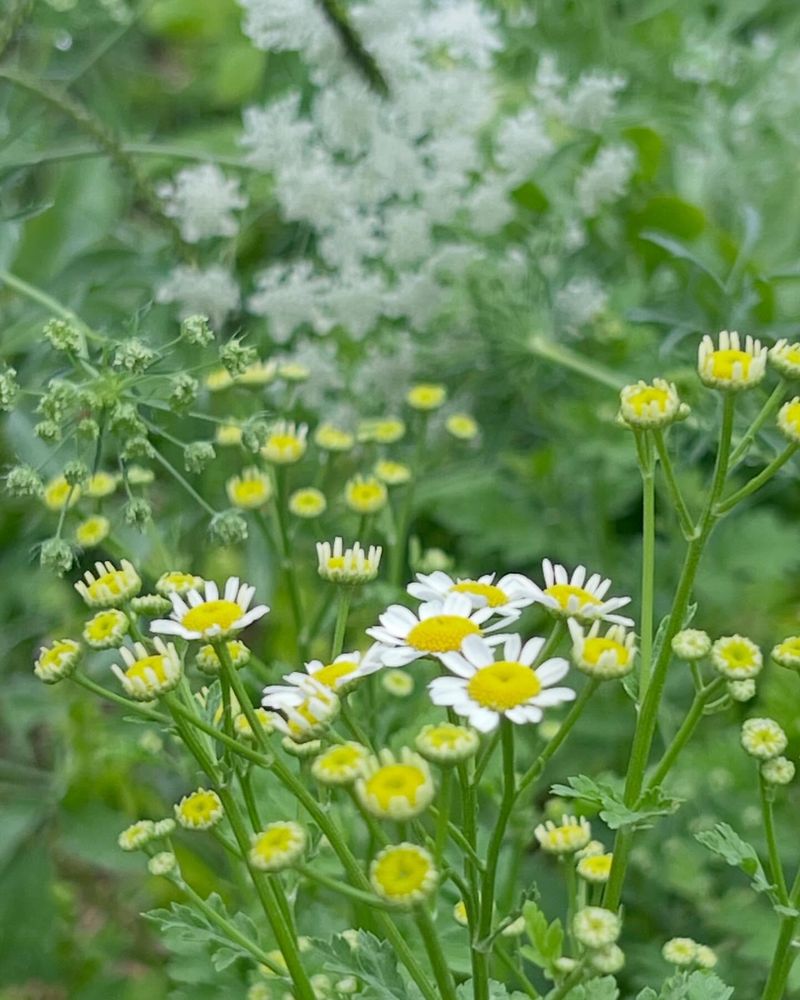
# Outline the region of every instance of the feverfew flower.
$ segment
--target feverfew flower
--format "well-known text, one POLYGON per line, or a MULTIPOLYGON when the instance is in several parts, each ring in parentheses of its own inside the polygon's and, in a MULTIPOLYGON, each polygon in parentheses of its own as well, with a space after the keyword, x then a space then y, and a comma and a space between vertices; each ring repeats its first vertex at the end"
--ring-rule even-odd
POLYGON ((624 387, 620 393, 620 417, 629 426, 639 428, 658 428, 666 426, 688 415, 689 408, 680 401, 675 385, 657 377, 650 384, 642 381, 624 387))
POLYGON ((181 660, 173 644, 165 644, 159 637, 154 642, 155 652, 151 654, 141 642, 134 643, 132 647, 120 646, 120 653, 124 662, 124 668, 114 663, 111 668, 128 696, 138 701, 150 701, 174 689, 180 681, 182 674, 182 665, 181 660))
POLYGON ((741 743, 745 751, 751 756, 764 761, 780 756, 786 748, 788 740, 785 733, 778 723, 771 719, 765 718, 753 718, 745 721, 742 727, 741 736, 741 743))
POLYGON ((602 147, 592 162, 585 167, 576 181, 575 194, 579 208, 587 219, 596 216, 602 207, 623 197, 626 192, 636 164, 636 153, 631 147, 622 145, 602 147))
MULTIPOLYGON (((216 650, 213 645, 207 644, 200 647, 197 652, 195 661, 198 669, 208 676, 217 676, 223 668, 216 650)), ((250 650, 241 640, 226 640, 227 652, 233 667, 238 670, 250 661, 250 650)))
POLYGON ((736 681, 727 681, 726 688, 728 693, 732 700, 739 702, 745 702, 753 699, 756 693, 756 681, 751 679, 736 681))
POLYGON ((425 725, 415 737, 415 746, 419 753, 429 761, 443 766, 462 762, 476 754, 480 745, 480 738, 477 730, 447 722, 425 725))
POLYGON ((795 775, 795 766, 793 762, 782 756, 779 756, 766 761, 761 765, 761 774, 766 782, 770 784, 781 785, 789 784, 793 779, 795 775))
POLYGON ((800 636, 791 636, 774 646, 771 652, 772 659, 779 665, 789 669, 800 671, 800 636))
POLYGON ((702 659, 710 653, 712 646, 712 642, 709 636, 705 631, 694 629, 685 629, 678 632, 672 639, 671 646, 673 653, 682 660, 690 662, 702 659))
POLYGON ((685 967, 694 964, 696 960, 698 946, 696 942, 692 939, 684 937, 676 937, 666 942, 662 948, 662 956, 668 963, 679 967, 685 967))
POLYGON ((403 463, 386 459, 378 461, 375 465, 373 470, 378 479, 388 486, 402 485, 408 482, 412 476, 412 472, 409 466, 403 463))
POLYGON ((81 494, 81 487, 77 485, 70 485, 64 476, 59 476, 52 479, 44 486, 41 498, 46 507, 51 510, 60 512, 64 507, 68 509, 74 506, 81 494))
POLYGON ((241 193, 238 179, 227 178, 218 166, 211 164, 203 164, 182 169, 172 181, 160 184, 157 188, 157 193, 165 202, 164 211, 167 216, 178 220, 182 236, 188 242, 194 243, 212 236, 234 236, 238 230, 238 223, 233 213, 247 206, 247 198, 241 193))
POLYGON ((241 473, 228 479, 226 483, 226 491, 231 504, 242 509, 256 509, 267 503, 271 498, 273 493, 272 482, 261 470, 255 467, 246 467, 241 473))
POLYGON ((319 517, 324 513, 327 507, 327 501, 325 495, 318 489, 314 487, 306 487, 295 490, 290 496, 288 502, 288 510, 297 517, 308 519, 319 517))
POLYGON ((577 874, 586 881, 595 884, 602 884, 608 881, 614 856, 610 853, 602 853, 581 857, 577 863, 577 874))
POLYGON ((429 766, 421 756, 404 746, 398 758, 388 749, 381 750, 378 757, 372 757, 365 762, 362 776, 358 779, 355 787, 358 798, 364 808, 378 817, 399 820, 410 819, 422 813, 433 801, 435 790, 429 766))
POLYGON ((246 365, 244 369, 235 376, 235 383, 248 386, 262 386, 267 384, 273 380, 277 372, 277 363, 273 360, 264 361, 260 360, 256 360, 246 365))
POLYGON ((388 444, 395 443, 404 437, 406 430, 405 422, 398 418, 387 417, 365 420, 358 425, 357 436, 359 442, 373 442, 381 444, 388 444))
POLYGON ((568 673, 568 662, 560 658, 550 658, 534 669, 533 665, 545 644, 545 639, 538 637, 531 639, 523 647, 519 636, 513 635, 506 639, 502 659, 495 661, 493 650, 482 637, 473 634, 466 637, 461 644, 461 652, 448 652, 441 656, 444 665, 457 677, 436 677, 429 686, 433 704, 450 706, 458 714, 467 717, 471 726, 481 732, 488 732, 497 727, 502 716, 517 724, 541 722, 543 708, 573 700, 576 694, 572 689, 551 687, 568 673))
POLYGON ((313 660, 305 664, 306 673, 292 672, 283 679, 292 684, 301 685, 311 677, 317 683, 339 693, 350 689, 357 680, 374 672, 380 668, 381 662, 377 655, 376 645, 373 645, 367 653, 362 655, 359 651, 345 652, 336 657, 332 663, 326 664, 319 660, 313 660))
POLYGON ((465 413, 453 413, 445 420, 445 428, 452 436, 460 440, 467 441, 474 440, 480 431, 477 423, 473 417, 465 413))
POLYGON ((534 833, 542 849, 548 853, 559 854, 569 854, 580 850, 588 844, 591 838, 591 828, 589 822, 583 817, 578 818, 566 814, 557 825, 549 820, 535 828, 534 833))
POLYGON ((308 428, 305 424, 298 425, 288 421, 278 421, 272 428, 261 450, 262 456, 268 461, 277 465, 293 464, 299 461, 306 452, 308 428))
POLYGON ((335 452, 345 452, 351 450, 355 442, 355 435, 348 431, 342 429, 331 423, 323 423, 318 426, 313 436, 314 443, 323 450, 335 452))
POLYGON ((268 613, 269 608, 263 604, 250 607, 256 588, 240 582, 238 577, 230 577, 226 582, 222 599, 215 583, 206 580, 202 585, 203 593, 198 589, 191 589, 186 594, 186 600, 176 592, 168 594, 172 602, 173 610, 170 618, 151 621, 150 628, 153 633, 176 635, 189 640, 205 638, 221 638, 235 634, 268 613))
POLYGON ((447 398, 447 391, 444 385, 429 383, 418 383, 411 387, 406 395, 406 402, 414 409, 426 412, 437 409, 443 405, 447 398))
POLYGON ((635 635, 619 625, 610 625, 603 636, 599 635, 600 621, 594 622, 587 632, 576 620, 568 619, 568 626, 573 641, 572 652, 573 661, 578 669, 589 676, 601 679, 612 679, 624 676, 633 669, 635 652, 635 635))
POLYGON ((80 655, 80 644, 70 639, 61 639, 55 641, 49 646, 42 647, 34 664, 34 674, 46 684, 54 684, 69 677, 75 671, 80 655))
POLYGON ((761 342, 748 335, 743 340, 737 332, 722 331, 719 335, 717 348, 709 335, 704 336, 698 349, 698 371, 702 382, 709 387, 729 391, 737 391, 752 388, 762 380, 766 372, 767 348, 762 346, 761 342))
POLYGON ((377 513, 385 507, 388 499, 387 486, 376 477, 357 475, 345 483, 345 501, 347 508, 361 515, 377 513))
POLYGON ((535 600, 557 617, 573 617, 580 621, 590 623, 598 619, 627 627, 633 626, 633 620, 616 614, 617 610, 630 603, 630 597, 604 599, 612 582, 595 573, 587 579, 587 569, 579 565, 570 576, 562 565, 552 563, 546 558, 542 563, 546 586, 543 590, 533 583, 536 594, 535 600))
POLYGON ((345 549, 342 538, 336 536, 333 546, 328 542, 318 542, 316 546, 318 559, 318 574, 324 579, 337 583, 356 584, 370 581, 377 577, 382 553, 381 546, 371 546, 365 551, 357 541, 352 547, 345 549))
POLYGON ((122 645, 123 640, 129 629, 129 619, 125 613, 117 609, 109 609, 99 612, 86 622, 82 633, 85 643, 95 649, 103 649, 116 648, 122 645))
POLYGON ((172 852, 164 851, 156 854, 148 860, 148 869, 150 873, 156 876, 167 876, 176 870, 178 866, 176 857, 172 852))
POLYGON ((486 574, 476 579, 464 578, 453 578, 443 571, 435 571, 428 575, 421 573, 416 574, 416 581, 408 585, 407 590, 410 595, 422 601, 443 601, 452 593, 463 594, 468 598, 473 608, 490 608, 493 614, 503 617, 515 614, 536 601, 537 588, 533 582, 520 574, 507 574, 495 581, 495 574, 486 574))
POLYGON ((800 397, 795 397, 790 401, 785 403, 781 408, 778 414, 778 426, 782 433, 794 444, 800 445, 800 397))
POLYGON ((155 825, 152 820, 140 820, 125 829, 119 834, 117 842, 119 847, 123 850, 129 852, 141 849, 149 843, 156 837, 155 830, 155 825))
POLYGON ((753 678, 759 674, 763 665, 763 659, 760 649, 748 638, 737 635, 721 637, 713 643, 711 654, 711 661, 718 673, 730 680, 737 681, 753 678))
POLYGON ((269 685, 263 689, 262 706, 272 712, 271 721, 274 727, 298 744, 304 744, 313 741, 326 730, 341 708, 339 699, 332 689, 316 680, 313 676, 292 673, 287 679, 294 679, 289 685, 269 685))
POLYGON ((488 627, 483 624, 493 616, 493 609, 486 607, 476 609, 465 594, 451 593, 442 601, 432 601, 421 604, 416 614, 401 605, 392 605, 379 617, 380 625, 367 629, 367 633, 381 645, 379 653, 385 666, 404 666, 417 659, 433 656, 442 659, 444 654, 458 652, 467 636, 485 636, 491 645, 503 641, 504 636, 487 634, 503 627, 518 616, 519 611, 508 615, 488 627))
POLYGON ((359 743, 349 741, 342 744, 337 744, 315 758, 311 766, 311 771, 316 780, 323 784, 330 785, 347 785, 355 781, 360 775, 369 756, 369 751, 359 743))
POLYGON ((80 522, 75 530, 75 540, 82 548, 91 548, 100 545, 110 533, 110 522, 108 518, 102 515, 94 515, 80 522))
POLYGON ((199 589, 203 584, 203 579, 193 574, 173 570, 163 573, 156 583, 155 588, 162 596, 169 597, 173 594, 184 595, 190 591, 199 589))
POLYGON ((624 966, 625 962, 625 958, 624 954, 617 944, 613 944, 593 951, 590 956, 591 967, 598 972, 605 975, 618 973, 624 966))
POLYGON ((298 823, 290 821, 279 821, 268 824, 261 832, 254 835, 248 857, 252 866, 263 871, 273 872, 283 870, 292 866, 299 860, 305 850, 307 839, 305 831, 298 823))
POLYGON ((96 499, 106 497, 114 492, 119 482, 119 477, 111 473, 103 471, 99 471, 88 478, 83 486, 83 491, 85 496, 96 499))
POLYGON ((376 893, 389 902, 401 907, 409 907, 425 899, 434 889, 438 881, 438 876, 432 856, 423 848, 411 843, 405 842, 383 848, 375 858, 370 867, 370 880, 376 893))
POLYGON ((179 824, 186 829, 197 830, 206 830, 216 825, 222 818, 224 812, 221 800, 215 791, 201 788, 183 797, 174 807, 175 816, 179 824))
POLYGON ((398 698, 404 698, 408 697, 413 693, 415 685, 413 677, 406 671, 398 668, 391 668, 383 671, 381 675, 381 682, 384 689, 391 695, 398 698))
POLYGON ((137 594, 141 588, 141 579, 131 563, 123 558, 118 569, 110 562, 96 562, 94 574, 86 570, 83 581, 76 582, 75 588, 86 604, 90 607, 105 608, 118 607, 124 604, 137 594))
POLYGON ((589 906, 577 911, 573 921, 573 931, 577 940, 588 948, 597 949, 605 948, 618 940, 621 928, 620 920, 617 914, 603 908, 595 906, 589 906))
POLYGON ((784 339, 780 339, 769 351, 769 361, 784 378, 792 380, 800 379, 800 343, 790 343, 784 339))

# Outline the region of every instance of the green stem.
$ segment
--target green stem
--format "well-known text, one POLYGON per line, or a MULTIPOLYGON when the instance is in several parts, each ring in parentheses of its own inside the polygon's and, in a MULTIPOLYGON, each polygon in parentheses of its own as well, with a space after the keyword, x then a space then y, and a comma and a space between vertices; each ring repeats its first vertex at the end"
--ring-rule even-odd
POLYGON ((415 909, 414 917, 434 974, 441 1000, 458 1000, 452 976, 442 949, 437 930, 429 912, 423 904, 415 909))
POLYGON ((540 1000, 541 996, 512 958, 502 941, 496 940, 494 944, 495 954, 503 966, 514 976, 520 989, 532 1000, 540 1000))
POLYGON ((127 710, 139 715, 151 721, 164 725, 168 725, 170 721, 168 717, 138 702, 133 701, 108 690, 85 676, 76 672, 71 676, 71 680, 98 696, 121 706, 127 710))
POLYGON ((671 500, 677 514, 683 536, 688 541, 692 536, 695 530, 695 525, 686 505, 678 483, 673 464, 667 448, 663 430, 659 428, 652 431, 653 437, 664 477, 671 500))
POLYGON ((447 838, 450 814, 452 779, 452 767, 445 767, 442 774, 438 798, 438 813, 436 817, 435 850, 435 859, 437 867, 440 867, 447 838))
POLYGON ((653 788, 659 786, 672 768, 679 755, 693 734, 704 712, 705 707, 716 694, 724 688, 725 682, 723 678, 717 678, 708 685, 696 692, 695 697, 689 711, 654 772, 647 782, 647 788, 653 788))
POLYGON ((331 663, 342 653, 352 592, 350 587, 342 584, 338 585, 338 595, 337 612, 331 654, 331 663))
POLYGON ((307 865, 297 866, 298 871, 307 879, 325 888, 355 901, 377 909, 392 910, 396 909, 392 904, 380 898, 376 894, 357 889, 339 879, 333 878, 316 871, 307 865))
POLYGON ((765 780, 759 768, 759 786, 762 815, 767 846, 771 879, 777 887, 779 900, 783 906, 789 906, 789 896, 782 863, 780 857, 775 828, 773 804, 774 786, 770 786, 765 780))
MULTIPOLYGON (((185 707, 170 695, 166 695, 164 699, 173 715, 177 715, 207 735, 220 742, 245 759, 264 768, 269 769, 273 763, 272 757, 256 752, 243 743, 236 740, 232 740, 222 731, 207 723, 185 707)), ((259 725, 259 730, 263 731, 259 725)))
POLYGON ((735 466, 745 455, 756 436, 767 421, 778 409, 784 397, 786 390, 786 382, 781 379, 744 435, 732 452, 730 460, 731 467, 735 466))
POLYGON ((295 627, 295 638, 299 657, 305 661, 307 655, 303 629, 304 617, 300 592, 291 553, 291 543, 286 519, 288 483, 285 468, 278 466, 275 471, 278 495, 274 507, 281 549, 282 566, 287 582, 295 627))
POLYGON ((316 0, 329 24, 338 37, 344 51, 368 84, 374 90, 382 97, 389 97, 389 86, 375 58, 366 48, 359 34, 353 26, 349 17, 347 7, 338 0, 316 0))
MULTIPOLYGON (((794 936, 798 920, 796 916, 787 915, 781 922, 780 930, 768 978, 762 996, 762 1000, 783 1000, 788 977, 797 952, 793 945, 794 936)), ((800 870, 797 875, 789 895, 789 905, 796 909, 800 901, 800 870)))
POLYGON ((544 359, 555 363, 603 385, 619 391, 629 380, 566 347, 547 338, 540 334, 536 334, 530 338, 528 345, 532 353, 544 359))
POLYGON ((217 511, 212 507, 205 500, 164 456, 157 449, 153 448, 152 451, 153 456, 165 469, 200 506, 204 510, 212 517, 216 516, 217 511))
POLYGON ((640 447, 640 467, 643 490, 642 564, 641 573, 641 594, 640 647, 639 702, 645 696, 650 677, 652 663, 654 603, 655 561, 655 464, 652 443, 648 436, 637 434, 637 442, 640 447))
POLYGON ((41 305, 51 313, 72 324, 88 339, 104 343, 104 338, 89 327, 78 315, 48 294, 42 290, 5 270, 0 269, 0 281, 32 301, 41 305))
POLYGON ((741 488, 720 501, 716 506, 715 513, 719 516, 727 513, 742 500, 764 486, 796 452, 800 446, 796 443, 792 442, 757 475, 741 488))

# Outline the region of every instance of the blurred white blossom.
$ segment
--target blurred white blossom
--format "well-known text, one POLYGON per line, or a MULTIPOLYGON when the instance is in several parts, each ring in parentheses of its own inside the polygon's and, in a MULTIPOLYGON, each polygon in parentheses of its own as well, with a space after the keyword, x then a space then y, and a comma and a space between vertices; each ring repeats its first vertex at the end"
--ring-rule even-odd
POLYGON ((602 207, 621 198, 626 192, 636 164, 636 153, 631 147, 623 145, 614 145, 601 148, 592 163, 586 166, 576 181, 575 192, 578 204, 585 217, 594 217, 602 207))
POLYGON ((156 301, 163 303, 178 303, 181 318, 193 315, 207 315, 214 326, 222 324, 228 315, 240 307, 240 289, 235 279, 227 269, 220 265, 212 265, 202 270, 186 265, 179 265, 172 270, 164 282, 156 290, 156 301))
POLYGON ((162 183, 157 188, 157 193, 164 201, 164 211, 167 216, 177 220, 183 237, 188 242, 194 243, 212 236, 234 236, 238 231, 238 221, 233 213, 246 207, 248 198, 241 192, 238 179, 227 177, 219 167, 213 164, 204 164, 180 170, 172 181, 162 183))

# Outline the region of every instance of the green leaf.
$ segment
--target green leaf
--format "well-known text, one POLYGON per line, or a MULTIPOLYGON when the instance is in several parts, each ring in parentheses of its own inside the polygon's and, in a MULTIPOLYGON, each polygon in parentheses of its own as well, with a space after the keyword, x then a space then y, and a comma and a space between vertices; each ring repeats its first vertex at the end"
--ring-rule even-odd
POLYGON ((567 996, 567 1000, 618 1000, 619 990, 613 976, 606 976, 593 979, 570 990, 567 996))
MULTIPOLYGON (((489 984, 489 1000, 525 1000, 525 996, 523 993, 516 991, 509 993, 506 987, 502 984, 492 980, 489 984)), ((474 1000, 474 993, 472 981, 467 981, 459 986, 456 991, 457 997, 461 1000, 474 1000)))
POLYGON ((340 976, 356 975, 366 987, 359 995, 367 1000, 411 1000, 414 995, 398 970, 395 952, 387 941, 381 941, 370 933, 359 929, 354 947, 342 936, 335 936, 327 941, 314 939, 314 947, 323 957, 324 970, 340 976))
MULTIPOLYGON (((712 829, 695 834, 695 839, 725 861, 730 866, 737 867, 751 878, 751 884, 755 891, 771 893, 774 887, 768 880, 754 847, 742 839, 727 823, 719 823, 712 829)), ((798 911, 793 911, 793 915, 798 911)))
POLYGON ((664 250, 673 258, 683 260, 692 264, 699 270, 705 274, 716 284, 719 289, 724 291, 724 284, 717 274, 689 248, 679 240, 655 231, 647 230, 639 234, 640 239, 653 244, 664 250))
POLYGON ((659 787, 645 790, 635 808, 631 809, 624 802, 621 793, 607 782, 597 781, 583 774, 568 778, 568 784, 554 785, 551 790, 554 795, 569 798, 577 798, 585 801, 598 809, 600 817, 612 830, 628 825, 634 829, 648 829, 656 817, 673 814, 682 800, 665 795, 659 787))
MULTIPOLYGON (((209 951, 214 969, 221 972, 238 959, 244 957, 252 964, 253 956, 233 942, 213 925, 203 913, 185 904, 173 902, 169 909, 158 909, 144 914, 145 918, 158 925, 164 933, 177 940, 209 951)), ((240 932, 254 942, 258 941, 257 930, 251 919, 241 912, 233 916, 228 913, 219 895, 213 892, 206 900, 207 905, 224 918, 234 924, 240 932)))
POLYGON ((529 960, 547 972, 552 972, 557 959, 561 957, 564 934, 560 919, 550 922, 535 901, 529 900, 524 904, 522 912, 525 921, 527 934, 530 941, 530 946, 523 946, 521 953, 529 960))
MULTIPOLYGON (((733 989, 727 986, 713 973, 698 970, 691 973, 680 973, 665 982, 656 1000, 727 1000, 733 995, 733 989)), ((652 1000, 657 997, 653 990, 645 990, 638 995, 637 1000, 652 1000)))

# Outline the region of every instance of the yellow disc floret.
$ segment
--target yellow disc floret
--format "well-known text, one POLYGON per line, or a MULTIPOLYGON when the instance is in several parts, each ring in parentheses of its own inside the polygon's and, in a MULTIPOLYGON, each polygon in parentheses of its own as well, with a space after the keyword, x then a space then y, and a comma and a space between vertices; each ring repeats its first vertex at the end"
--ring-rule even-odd
POLYGON ((86 519, 79 524, 75 530, 75 538, 77 543, 84 548, 90 548, 98 546, 108 535, 110 531, 110 523, 109 519, 101 515, 95 515, 86 519))
POLYGON ((273 872, 287 868, 294 864, 304 852, 306 844, 306 835, 304 830, 299 824, 289 821, 279 821, 270 824, 262 831, 254 836, 249 854, 249 860, 252 866, 260 870, 273 872))
POLYGON ((794 397, 791 401, 784 404, 781 408, 778 415, 778 425, 783 434, 791 441, 796 444, 800 444, 800 397, 794 397))
POLYGON ((34 672, 39 679, 48 684, 54 684, 68 677, 75 671, 80 655, 80 644, 71 639, 61 639, 55 641, 49 646, 41 648, 34 665, 34 672))
POLYGON ((42 495, 43 502, 50 510, 61 511, 64 507, 71 508, 79 500, 81 493, 81 488, 77 485, 70 485, 62 475, 51 480, 45 485, 42 495))
POLYGON ((180 825, 187 829, 198 830, 203 830, 211 828, 221 820, 224 812, 221 800, 215 791, 201 788, 185 796, 174 807, 176 819, 180 825))
POLYGON ((427 851, 417 845, 409 843, 402 843, 384 848, 375 858, 370 869, 370 878, 375 892, 386 900, 396 905, 408 907, 425 899, 437 885, 438 877, 432 857, 427 851))
POLYGON ((360 514, 371 514, 380 511, 387 504, 387 489, 385 484, 375 477, 366 477, 358 475, 347 481, 345 488, 345 502, 349 509, 360 514))
POLYGON ((488 666, 478 669, 467 684, 467 691, 472 700, 482 707, 498 712, 503 712, 525 703, 540 693, 542 685, 533 669, 518 662, 501 660, 488 666))
POLYGON ((352 783, 361 774, 363 767, 369 755, 365 747, 358 743, 348 742, 333 747, 314 759, 311 768, 313 776, 321 783, 332 785, 344 785, 352 783))
POLYGON ((406 395, 406 400, 409 406, 420 411, 431 411, 437 409, 443 405, 447 398, 447 390, 443 385, 431 383, 420 383, 413 386, 406 395))
POLYGON ((138 593, 141 587, 141 579, 132 564, 126 560, 122 560, 119 569, 109 562, 95 564, 96 576, 88 571, 84 575, 84 580, 76 583, 75 588, 88 606, 101 608, 118 607, 125 603, 138 593))
POLYGON ((245 509, 257 509, 269 501, 273 492, 271 480, 256 467, 249 467, 244 469, 240 475, 231 477, 226 483, 226 491, 230 501, 233 506, 245 509))
POLYGON ((481 597, 486 600, 486 605, 493 608, 501 606, 507 603, 509 599, 508 595, 498 586, 478 581, 464 580, 455 584, 450 588, 452 592, 467 593, 481 597))
POLYGON ((216 629, 223 633, 229 630, 243 614, 242 607, 236 602, 223 599, 218 599, 204 602, 189 609, 182 619, 181 624, 190 631, 204 633, 216 629))
POLYGON ((356 788, 361 804, 374 814, 382 818, 403 819, 412 818, 425 810, 433 799, 434 787, 428 764, 423 757, 404 747, 398 760, 389 750, 382 750, 378 758, 373 758, 365 763, 365 775, 358 780, 356 788))
POLYGON ((480 635, 480 628, 470 619, 456 615, 440 614, 423 620, 412 627, 406 638, 408 645, 418 650, 431 653, 456 652, 460 650, 462 642, 468 635, 480 635))

